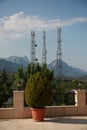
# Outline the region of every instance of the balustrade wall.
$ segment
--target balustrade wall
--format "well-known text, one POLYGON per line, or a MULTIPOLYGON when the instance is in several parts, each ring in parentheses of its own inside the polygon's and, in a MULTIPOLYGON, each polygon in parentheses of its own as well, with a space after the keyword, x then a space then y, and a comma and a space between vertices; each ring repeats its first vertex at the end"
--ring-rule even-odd
MULTIPOLYGON (((77 90, 77 92, 75 94, 75 105, 63 106, 46 106, 45 118, 46 117, 50 117, 65 116, 85 116, 83 115, 87 116, 87 100, 86 102, 87 97, 86 93, 87 93, 85 90, 77 90)), ((13 108, 0 108, 0 119, 15 119, 22 118, 20 119, 27 118, 31 118, 31 112, 29 107, 24 107, 24 91, 14 91, 13 94, 13 108)))

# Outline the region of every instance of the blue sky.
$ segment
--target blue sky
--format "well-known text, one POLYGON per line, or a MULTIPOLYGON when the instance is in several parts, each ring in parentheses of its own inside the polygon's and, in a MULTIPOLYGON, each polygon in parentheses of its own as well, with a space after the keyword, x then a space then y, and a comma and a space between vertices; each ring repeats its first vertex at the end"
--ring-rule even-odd
POLYGON ((23 56, 27 55, 30 60, 30 49, 31 41, 30 30, 35 29, 36 33, 36 42, 37 44, 36 55, 40 63, 41 61, 42 63, 42 42, 43 44, 42 36, 42 32, 45 28, 46 31, 46 35, 47 53, 47 63, 49 63, 55 59, 56 59, 57 37, 57 27, 61 26, 62 30, 61 32, 62 44, 62 60, 69 64, 69 65, 83 69, 87 71, 87 62, 86 58, 87 54, 87 0, 0 0, 0 57, 8 57, 14 55, 19 56, 23 56))

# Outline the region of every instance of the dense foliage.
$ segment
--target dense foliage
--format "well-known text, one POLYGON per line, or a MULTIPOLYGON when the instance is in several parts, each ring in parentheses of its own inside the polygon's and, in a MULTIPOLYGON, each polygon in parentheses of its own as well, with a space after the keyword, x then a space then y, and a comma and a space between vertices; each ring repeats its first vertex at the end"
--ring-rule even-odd
POLYGON ((69 80, 71 79, 67 80, 62 79, 60 80, 54 80, 53 84, 54 82, 55 93, 53 101, 53 105, 74 105, 75 103, 74 93, 66 93, 67 91, 74 90, 87 90, 87 82, 83 80, 84 81, 80 80, 74 80, 76 79, 72 80, 73 79, 69 80))
POLYGON ((35 64, 29 64, 26 68, 24 74, 24 78, 26 83, 27 81, 31 75, 36 74, 38 72, 42 73, 44 77, 45 75, 49 80, 53 80, 53 71, 49 70, 46 65, 47 64, 42 64, 44 65, 40 66, 39 63, 35 64))
POLYGON ((16 90, 25 90, 25 87, 27 82, 31 75, 33 75, 37 73, 38 72, 42 73, 41 74, 49 79, 49 81, 51 81, 54 87, 53 86, 54 96, 52 105, 59 105, 74 104, 73 95, 65 95, 65 92, 68 90, 76 89, 77 91, 78 89, 83 90, 81 89, 87 90, 87 82, 86 80, 76 79, 66 78, 66 81, 64 77, 64 80, 63 78, 59 80, 55 80, 53 77, 53 71, 49 70, 45 64, 41 66, 40 66, 38 62, 37 64, 28 64, 25 69, 25 71, 20 65, 17 72, 18 73, 7 73, 4 68, 0 73, 0 107, 5 107, 4 103, 6 103, 9 98, 12 97, 13 91, 16 90))
POLYGON ((3 69, 2 73, 1 71, 0 80, 0 107, 6 107, 5 103, 8 99, 8 98, 12 97, 13 89, 12 91, 12 86, 13 80, 11 74, 10 77, 8 73, 8 76, 5 71, 5 69, 3 69))

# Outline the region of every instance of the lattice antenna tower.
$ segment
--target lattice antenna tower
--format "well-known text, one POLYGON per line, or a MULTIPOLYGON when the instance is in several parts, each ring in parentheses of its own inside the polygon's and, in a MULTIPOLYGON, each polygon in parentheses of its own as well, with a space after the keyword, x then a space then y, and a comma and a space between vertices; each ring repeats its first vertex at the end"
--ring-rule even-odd
POLYGON ((47 63, 46 60, 47 51, 46 48, 46 31, 43 31, 43 44, 42 57, 42 64, 46 64, 47 63))
POLYGON ((61 43, 62 39, 61 41, 61 27, 57 28, 57 71, 58 75, 57 73, 59 79, 60 77, 61 79, 62 73, 62 56, 61 43))
POLYGON ((35 31, 33 29, 31 32, 31 50, 30 59, 30 63, 35 64, 35 63, 37 60, 35 55, 36 53, 36 49, 35 49, 37 46, 37 44, 35 44, 35 31))

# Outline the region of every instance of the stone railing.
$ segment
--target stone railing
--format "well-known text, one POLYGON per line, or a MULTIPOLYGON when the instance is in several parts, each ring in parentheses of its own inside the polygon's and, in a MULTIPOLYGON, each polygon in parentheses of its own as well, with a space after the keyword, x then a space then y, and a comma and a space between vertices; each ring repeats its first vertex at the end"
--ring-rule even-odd
MULTIPOLYGON (((87 115, 87 111, 86 98, 86 91, 84 90, 77 90, 75 96, 75 102, 76 102, 75 106, 70 105, 72 106, 46 106, 45 118, 46 117, 50 117, 65 116, 80 116, 87 115)), ((14 91, 13 96, 13 108, 0 108, 0 119, 9 119, 14 118, 12 119, 19 118, 31 118, 31 112, 29 107, 24 107, 24 91, 14 91)))

